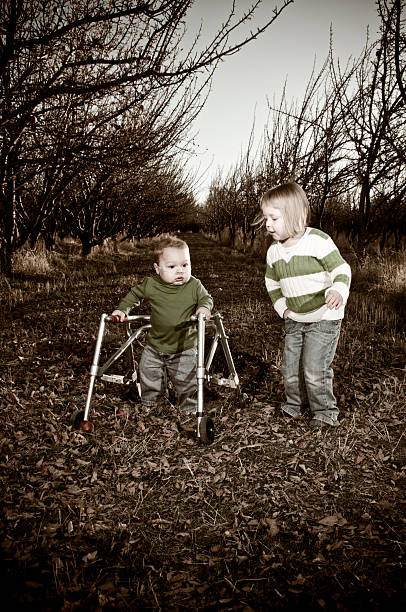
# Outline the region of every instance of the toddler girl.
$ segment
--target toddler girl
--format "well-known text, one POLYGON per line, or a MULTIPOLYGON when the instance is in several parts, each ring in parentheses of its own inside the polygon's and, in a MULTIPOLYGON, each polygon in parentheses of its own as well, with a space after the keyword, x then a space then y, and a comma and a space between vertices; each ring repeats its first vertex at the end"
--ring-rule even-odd
POLYGON ((260 203, 267 230, 274 240, 268 250, 265 280, 267 290, 277 313, 285 320, 285 343, 283 363, 281 369, 284 380, 286 402, 281 409, 293 418, 301 415, 303 408, 309 406, 312 413, 311 428, 317 428, 323 425, 338 426, 338 410, 333 390, 333 372, 331 368, 337 345, 346 302, 348 298, 351 278, 351 271, 348 264, 342 257, 332 239, 322 231, 306 226, 309 210, 309 204, 303 189, 292 181, 264 192, 260 203))

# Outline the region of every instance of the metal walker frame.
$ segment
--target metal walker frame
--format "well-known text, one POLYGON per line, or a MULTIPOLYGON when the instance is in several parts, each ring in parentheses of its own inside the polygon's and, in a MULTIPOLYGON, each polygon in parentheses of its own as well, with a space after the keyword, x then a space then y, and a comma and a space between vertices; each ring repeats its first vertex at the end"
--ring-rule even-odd
MULTIPOLYGON (((239 379, 234 364, 220 313, 216 312, 207 323, 203 314, 191 317, 192 321, 196 321, 198 331, 196 376, 197 382, 197 437, 200 442, 208 444, 214 440, 214 425, 212 419, 204 414, 204 382, 210 382, 236 389, 239 385, 239 379), (229 371, 229 376, 225 378, 211 373, 212 364, 219 342, 222 347, 229 371), (209 327, 215 331, 205 360, 205 345, 206 331, 209 327)), ((146 331, 151 328, 149 315, 141 315, 127 316, 125 320, 127 339, 103 365, 99 365, 101 351, 105 334, 106 322, 110 322, 114 319, 106 314, 102 314, 97 337, 93 360, 90 370, 90 381, 86 401, 85 410, 78 410, 72 417, 72 424, 75 429, 88 433, 93 431, 94 425, 88 420, 93 392, 96 378, 109 382, 125 384, 135 383, 140 397, 141 393, 138 377, 138 364, 135 358, 133 343, 146 331), (125 375, 106 374, 110 367, 126 352, 128 353, 131 371, 125 375), (134 332, 131 326, 132 322, 140 325, 134 332)))

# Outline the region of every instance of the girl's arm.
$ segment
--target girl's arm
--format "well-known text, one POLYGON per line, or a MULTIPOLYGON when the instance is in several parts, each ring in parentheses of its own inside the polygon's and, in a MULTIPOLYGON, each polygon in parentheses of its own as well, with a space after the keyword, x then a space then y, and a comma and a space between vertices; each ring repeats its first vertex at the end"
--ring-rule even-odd
POLYGON ((283 295, 280 284, 279 280, 276 275, 273 267, 268 258, 267 263, 265 278, 265 283, 268 294, 271 299, 274 308, 278 314, 282 318, 286 318, 285 314, 288 309, 286 299, 283 295))
POLYGON ((319 258, 325 270, 330 274, 332 285, 325 292, 327 306, 331 309, 339 307, 347 302, 351 280, 351 268, 341 255, 332 238, 324 234, 325 238, 321 244, 322 251, 319 258))
POLYGON ((341 307, 343 303, 343 298, 341 294, 337 291, 333 289, 328 289, 326 293, 325 300, 327 307, 332 310, 333 309, 337 309, 341 307))

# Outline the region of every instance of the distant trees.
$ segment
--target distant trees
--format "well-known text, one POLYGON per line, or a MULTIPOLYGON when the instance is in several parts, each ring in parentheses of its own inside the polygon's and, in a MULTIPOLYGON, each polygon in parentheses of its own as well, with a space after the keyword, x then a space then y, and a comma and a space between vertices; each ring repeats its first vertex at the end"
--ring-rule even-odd
MULTIPOLYGON (((380 38, 372 44, 367 43, 359 58, 351 61, 343 69, 334 57, 332 47, 329 56, 318 74, 312 73, 302 102, 288 104, 284 90, 278 107, 270 107, 271 118, 265 131, 260 155, 250 166, 248 173, 244 170, 245 161, 226 178, 216 177, 206 205, 209 230, 215 223, 215 214, 219 219, 219 226, 227 227, 232 243, 238 235, 244 243, 251 242, 242 218, 236 230, 238 211, 234 211, 233 221, 223 222, 231 201, 239 201, 238 208, 241 213, 244 207, 240 192, 244 183, 245 200, 258 202, 259 196, 264 190, 274 185, 291 180, 299 182, 308 194, 312 212, 312 223, 333 232, 344 231, 350 237, 357 252, 362 255, 370 239, 379 239, 382 249, 391 235, 399 245, 401 235, 405 234, 406 148, 406 102, 404 85, 406 60, 406 38, 404 30, 404 4, 398 0, 379 0, 377 6, 381 20, 380 38)), ((249 220, 253 215, 245 213, 244 218, 249 220)))
POLYGON ((396 65, 400 65, 401 59, 405 60, 406 41, 403 40, 402 56, 396 54, 393 32, 396 2, 390 4, 386 1, 380 3, 381 27, 381 38, 373 45, 365 48, 364 52, 349 72, 346 80, 355 81, 356 87, 353 91, 342 87, 343 76, 333 70, 335 90, 340 93, 340 102, 342 110, 341 128, 346 136, 347 145, 350 150, 348 161, 351 173, 355 180, 355 211, 353 229, 353 235, 357 242, 357 248, 359 252, 363 251, 371 236, 375 233, 374 218, 386 202, 390 201, 394 180, 402 191, 406 183, 405 160, 404 156, 406 132, 405 128, 406 110, 396 74, 396 65))
MULTIPOLYGON (((255 12, 262 0, 258 0, 239 18, 233 10, 210 42, 205 47, 198 47, 198 39, 185 43, 186 17, 194 0, 86 0, 65 2, 34 0, 3 0, 0 21, 0 272, 11 273, 11 254, 29 239, 33 244, 41 233, 52 243, 52 232, 67 219, 83 241, 84 253, 105 236, 119 231, 121 222, 128 217, 115 208, 115 196, 124 190, 128 195, 134 176, 167 173, 179 151, 185 149, 188 128, 204 102, 205 88, 219 60, 236 52, 266 29, 292 0, 283 0, 264 26, 233 43, 229 39, 255 12)), ((180 177, 173 177, 176 185, 180 177)))

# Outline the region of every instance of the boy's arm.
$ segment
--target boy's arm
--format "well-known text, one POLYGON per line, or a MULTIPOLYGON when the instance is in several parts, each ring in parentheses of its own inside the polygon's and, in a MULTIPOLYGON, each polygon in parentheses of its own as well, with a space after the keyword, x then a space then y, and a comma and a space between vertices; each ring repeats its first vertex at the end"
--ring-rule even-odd
POLYGON ((214 304, 213 298, 208 292, 200 281, 198 281, 197 288, 197 299, 196 301, 197 305, 197 309, 196 313, 197 315, 200 308, 204 308, 210 312, 212 311, 214 304))
POLYGON ((121 321, 119 322, 123 322, 125 320, 126 316, 126 314, 122 311, 118 309, 116 309, 110 315, 114 322, 121 321))
POLYGON ((195 314, 197 317, 201 312, 205 317, 208 322, 211 317, 211 312, 213 308, 214 302, 212 297, 205 288, 201 282, 197 278, 197 299, 196 297, 197 308, 195 314))
POLYGON ((135 306, 139 306, 141 301, 145 296, 145 281, 142 283, 132 288, 129 292, 120 302, 117 309, 118 310, 123 312, 127 315, 131 309, 135 306))
POLYGON ((195 315, 198 316, 199 314, 203 314, 207 322, 208 321, 209 321, 211 317, 211 310, 206 307, 202 306, 197 308, 195 315))

